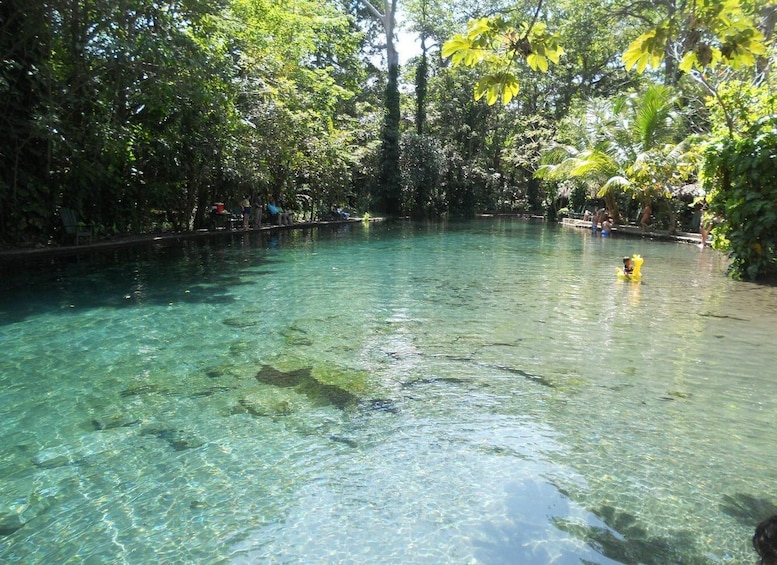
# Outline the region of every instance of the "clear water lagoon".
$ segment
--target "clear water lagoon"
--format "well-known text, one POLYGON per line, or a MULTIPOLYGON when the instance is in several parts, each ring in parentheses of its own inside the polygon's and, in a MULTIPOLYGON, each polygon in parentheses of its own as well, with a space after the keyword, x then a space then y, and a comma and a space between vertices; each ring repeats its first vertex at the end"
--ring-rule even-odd
POLYGON ((445 224, 388 223, 246 235, 135 248, 2 272, 0 306, 0 563, 547 564, 741 564, 755 561, 749 542, 756 521, 777 511, 774 421, 777 410, 777 289, 728 280, 722 255, 690 245, 591 236, 585 231, 508 218, 445 224), (622 257, 636 252, 645 256, 643 285, 618 281, 614 273, 622 257))

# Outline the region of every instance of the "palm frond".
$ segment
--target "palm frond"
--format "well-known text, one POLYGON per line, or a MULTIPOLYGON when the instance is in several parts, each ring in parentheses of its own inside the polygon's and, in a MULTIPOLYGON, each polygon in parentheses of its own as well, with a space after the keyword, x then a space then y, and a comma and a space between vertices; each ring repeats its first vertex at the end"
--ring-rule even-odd
POLYGON ((669 88, 655 84, 633 100, 634 126, 635 137, 640 141, 642 151, 651 150, 663 138, 667 137, 672 132, 675 114, 674 109, 674 95, 669 88))

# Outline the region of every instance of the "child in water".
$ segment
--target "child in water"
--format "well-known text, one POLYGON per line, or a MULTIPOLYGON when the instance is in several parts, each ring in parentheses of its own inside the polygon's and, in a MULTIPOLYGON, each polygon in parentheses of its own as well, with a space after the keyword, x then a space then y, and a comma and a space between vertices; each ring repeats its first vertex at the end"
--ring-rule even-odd
POLYGON ((634 268, 633 262, 631 257, 623 257, 623 274, 628 278, 630 278, 633 272, 634 268))

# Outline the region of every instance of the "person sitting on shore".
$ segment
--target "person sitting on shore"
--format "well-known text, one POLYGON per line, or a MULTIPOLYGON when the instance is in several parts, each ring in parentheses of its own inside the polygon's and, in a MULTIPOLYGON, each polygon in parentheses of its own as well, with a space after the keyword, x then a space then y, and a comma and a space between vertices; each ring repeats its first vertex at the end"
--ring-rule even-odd
POLYGON ((756 565, 777 565, 777 515, 773 515, 759 523, 756 527, 752 540, 753 547, 760 558, 756 565))
POLYGON ((274 202, 270 202, 267 206, 268 213, 272 221, 274 219, 278 225, 292 225, 292 214, 290 211, 286 211, 282 208, 280 206, 276 206, 274 202))
POLYGON ((281 222, 282 225, 292 225, 292 212, 287 208, 283 208, 279 207, 279 210, 281 222))

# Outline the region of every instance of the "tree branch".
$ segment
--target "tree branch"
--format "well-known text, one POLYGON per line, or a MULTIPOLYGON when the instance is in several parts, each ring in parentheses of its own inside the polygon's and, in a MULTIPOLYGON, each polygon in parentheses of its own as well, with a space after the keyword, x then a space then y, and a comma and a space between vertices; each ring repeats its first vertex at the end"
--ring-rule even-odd
POLYGON ((537 21, 543 2, 543 0, 539 0, 532 21, 527 30, 527 38, 529 33, 534 26, 537 21))
POLYGON ((384 28, 387 28, 386 21, 387 16, 381 13, 373 6, 369 0, 360 0, 363 5, 367 8, 369 12, 383 24, 384 28))
POLYGON ((713 87, 706 79, 703 74, 697 71, 691 71, 691 76, 705 87, 716 99, 720 105, 723 112, 729 133, 729 137, 733 138, 735 129, 733 119, 725 103, 719 94, 716 88, 713 87))

